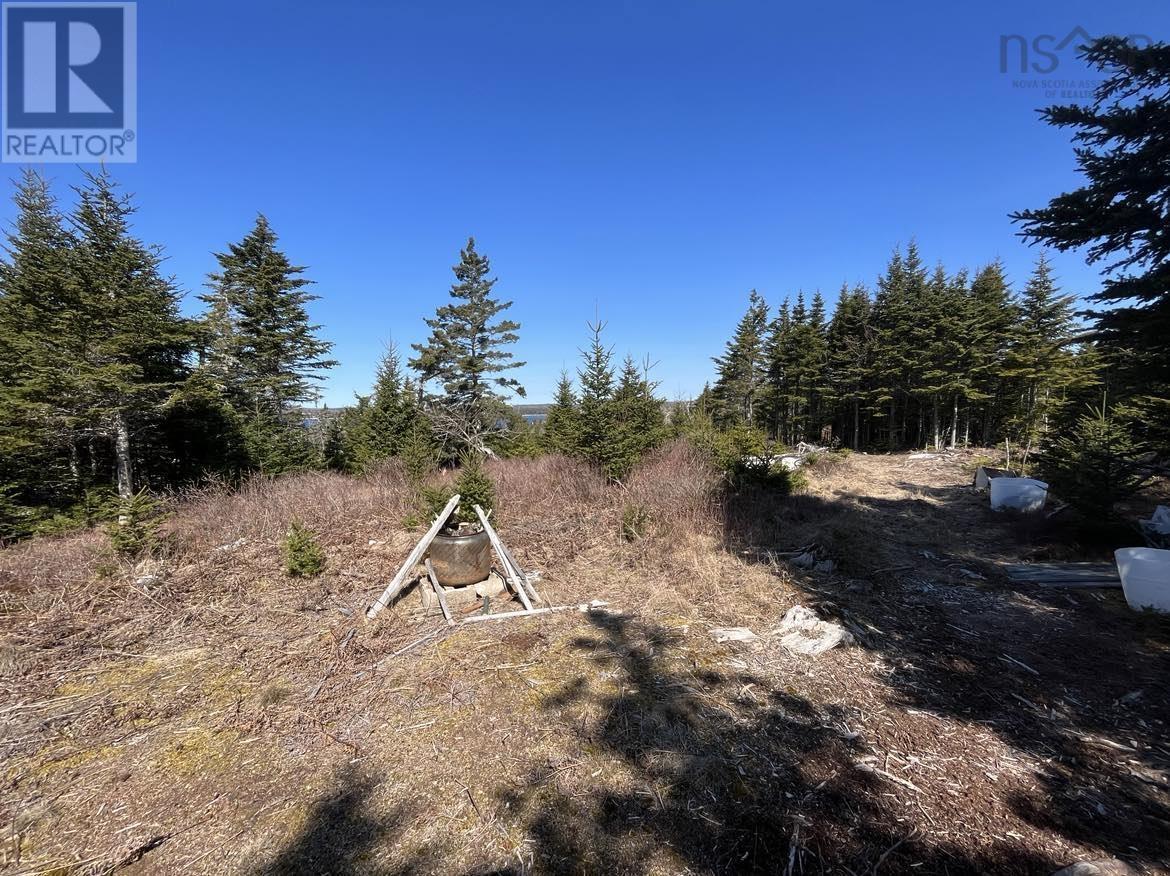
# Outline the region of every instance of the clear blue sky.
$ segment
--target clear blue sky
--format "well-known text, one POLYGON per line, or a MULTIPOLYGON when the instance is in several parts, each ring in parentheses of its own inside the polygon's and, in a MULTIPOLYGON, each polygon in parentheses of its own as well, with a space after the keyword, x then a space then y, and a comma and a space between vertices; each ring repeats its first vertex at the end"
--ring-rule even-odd
MULTIPOLYGON (((1000 73, 1000 34, 1139 33, 1167 39, 1170 7, 1160 2, 809 4, 731 0, 543 2, 248 2, 143 0, 139 5, 139 162, 112 168, 140 204, 136 232, 164 246, 192 313, 214 251, 247 232, 257 211, 267 213, 291 258, 308 266, 322 297, 311 309, 341 363, 326 384, 325 401, 336 406, 367 390, 384 344, 392 338, 404 346, 425 336, 424 318, 445 301, 459 247, 471 233, 492 261, 501 295, 514 301, 529 401, 547 401, 562 365, 573 367, 596 307, 617 353, 651 354, 667 398, 689 397, 700 389, 754 286, 770 301, 820 288, 832 302, 842 281, 872 283, 895 245, 916 236, 925 258, 957 269, 1001 257, 1018 287, 1036 254, 1016 240, 1007 212, 1044 203, 1077 182, 1067 134, 1040 125, 1033 110, 1047 102, 1041 90, 1013 86, 1018 79, 1085 77, 1066 52, 1050 77, 1000 73)), ((1098 287, 1097 273, 1072 254, 1054 258, 1065 290, 1086 295, 1098 287)), ((77 178, 74 167, 48 166, 60 189, 77 178)))

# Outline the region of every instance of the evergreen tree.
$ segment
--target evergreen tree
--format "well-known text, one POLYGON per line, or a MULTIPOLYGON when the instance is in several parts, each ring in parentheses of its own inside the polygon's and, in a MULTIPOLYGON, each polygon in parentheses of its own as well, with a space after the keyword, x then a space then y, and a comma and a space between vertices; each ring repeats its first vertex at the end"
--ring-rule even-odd
POLYGON ((1151 436, 1170 447, 1170 236, 1166 232, 1170 185, 1164 146, 1170 136, 1170 45, 1158 42, 1142 48, 1127 39, 1113 36, 1096 39, 1080 55, 1089 65, 1108 75, 1097 87, 1093 103, 1050 106, 1040 114, 1048 124, 1073 129, 1078 167, 1086 177, 1085 186, 1054 198, 1047 207, 1014 213, 1012 219, 1022 224, 1024 238, 1066 251, 1087 247, 1089 263, 1102 263, 1105 275, 1102 289, 1092 299, 1109 307, 1096 313, 1096 332, 1113 367, 1112 383, 1133 404, 1132 412, 1151 436))
POLYGON ((838 409, 838 417, 843 417, 850 444, 854 449, 859 449, 862 443, 862 411, 865 403, 870 351, 868 328, 870 305, 868 291, 861 284, 851 288, 843 284, 826 337, 827 357, 825 375, 827 401, 838 409))
POLYGON ((559 379, 555 396, 544 423, 543 444, 548 451, 568 455, 574 455, 578 453, 581 441, 578 404, 568 372, 563 370, 559 379))
POLYGON ((911 241, 904 256, 896 249, 883 276, 879 278, 871 323, 873 327, 873 367, 870 400, 875 418, 882 419, 887 433, 887 444, 890 449, 897 449, 910 439, 907 426, 910 410, 910 393, 916 383, 921 364, 919 356, 924 340, 924 330, 917 317, 926 295, 926 275, 915 243, 911 241))
POLYGON ((768 324, 768 309, 766 301, 753 289, 749 296, 748 309, 740 321, 733 337, 728 343, 723 356, 714 358, 717 376, 713 392, 718 420, 723 426, 738 423, 754 424, 759 396, 767 375, 764 349, 768 324))
POLYGON ((395 346, 390 345, 378 366, 374 388, 368 404, 368 412, 365 418, 365 442, 358 456, 365 462, 392 457, 399 454, 414 421, 421 413, 417 405, 415 388, 402 372, 400 357, 395 346))
POLYGON ((1053 278, 1049 261, 1041 255, 1021 297, 1019 319, 1015 326, 1003 374, 1012 381, 1016 392, 1016 408, 1010 425, 1018 443, 1024 446, 1024 461, 1048 431, 1052 417, 1067 402, 1067 391, 1087 379, 1076 367, 1077 363, 1070 347, 1074 340, 1073 296, 1061 296, 1053 278))
POLYGON ((435 317, 426 321, 432 332, 426 344, 411 345, 418 355, 408 363, 421 374, 422 381, 437 380, 444 393, 434 399, 442 429, 454 443, 481 453, 487 435, 496 429, 508 393, 513 392, 524 398, 525 389, 506 373, 526 363, 512 361, 513 354, 503 348, 518 341, 519 323, 505 319, 496 320, 513 302, 500 302, 491 294, 497 279, 489 277, 490 261, 476 251, 474 238, 469 238, 466 248, 461 251, 460 261, 453 269, 457 282, 449 289, 453 302, 437 309, 435 317))
POLYGON ((981 414, 981 431, 978 439, 985 445, 990 444, 994 436, 1000 433, 1007 400, 1003 375, 1003 364, 1009 349, 1012 327, 1019 317, 1001 263, 997 260, 978 270, 971 285, 969 307, 972 399, 979 403, 981 414))
POLYGON ((277 418, 295 404, 313 401, 318 397, 315 382, 324 379, 324 372, 338 363, 326 358, 333 345, 316 336, 322 326, 311 324, 305 306, 319 297, 304 290, 314 282, 302 276, 306 269, 292 264, 284 253, 277 248, 278 239, 265 216, 260 213, 251 232, 238 243, 229 244, 227 253, 215 253, 220 269, 209 276, 210 293, 200 297, 210 308, 205 324, 216 340, 209 347, 212 367, 237 376, 235 388, 249 409, 277 418))
POLYGON ((88 429, 113 445, 117 491, 122 500, 129 500, 137 491, 134 471, 137 436, 159 420, 165 402, 185 376, 185 360, 191 348, 192 328, 178 313, 179 295, 172 282, 160 274, 161 254, 132 236, 128 225, 134 209, 128 198, 119 195, 111 177, 104 171, 87 175, 87 183, 77 190, 79 201, 71 219, 77 243, 73 255, 78 304, 72 324, 66 327, 67 337, 81 339, 74 368, 87 409, 88 429))
MULTIPOLYGON (((59 506, 77 499, 82 484, 77 421, 81 412, 77 389, 71 378, 75 348, 65 330, 74 323, 70 313, 77 303, 70 259, 73 243, 46 182, 34 170, 26 169, 13 194, 18 215, 5 245, 8 260, 0 263, 0 494, 8 496, 14 510, 23 505, 59 506)), ((36 521, 30 511, 12 511, 13 534, 36 521)))
POLYGON ((650 365, 648 361, 640 368, 631 356, 626 356, 612 400, 614 432, 610 440, 611 450, 607 473, 616 479, 624 478, 641 458, 660 443, 665 434, 665 422, 662 403, 655 395, 656 385, 649 380, 650 365))
POLYGON ((294 265, 277 246, 278 238, 265 217, 260 214, 251 232, 238 243, 229 244, 227 252, 215 254, 221 270, 209 275, 209 293, 200 297, 209 307, 202 325, 204 367, 218 380, 245 422, 244 430, 253 464, 270 473, 313 466, 314 450, 298 425, 292 422, 294 405, 317 399, 316 381, 323 380, 325 370, 338 364, 327 357, 332 345, 316 336, 321 327, 310 322, 305 306, 318 297, 304 290, 313 282, 302 276, 306 268, 294 265))
POLYGON ((601 338, 605 324, 599 321, 588 325, 593 338, 588 349, 582 351, 582 366, 578 373, 579 384, 581 388, 578 418, 578 454, 608 473, 614 471, 616 455, 612 440, 615 430, 614 411, 612 403, 615 377, 612 362, 612 349, 605 346, 601 338))

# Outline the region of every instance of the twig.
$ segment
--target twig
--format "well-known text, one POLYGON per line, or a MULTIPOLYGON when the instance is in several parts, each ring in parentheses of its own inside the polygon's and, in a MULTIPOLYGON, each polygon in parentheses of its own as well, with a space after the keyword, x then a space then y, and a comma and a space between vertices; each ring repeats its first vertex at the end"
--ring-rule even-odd
POLYGON ((1010 662, 1022 668, 1032 674, 1037 676, 1041 675, 1038 671, 1024 663, 1004 653, 1000 659, 1010 662))
POLYGON ((882 854, 875 863, 870 874, 876 875, 879 869, 889 856, 900 847, 904 843, 915 838, 917 834, 917 830, 913 830, 909 835, 900 839, 884 852, 882 854))

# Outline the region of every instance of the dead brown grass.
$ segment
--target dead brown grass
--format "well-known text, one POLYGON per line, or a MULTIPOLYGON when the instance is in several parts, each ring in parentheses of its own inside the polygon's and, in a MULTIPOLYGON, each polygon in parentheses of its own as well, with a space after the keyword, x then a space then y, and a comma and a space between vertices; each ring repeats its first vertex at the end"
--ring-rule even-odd
MULTIPOLYGON (((499 532, 551 602, 609 601, 610 613, 561 615, 448 629, 409 594, 369 624, 361 616, 420 534, 402 526, 415 503, 402 472, 392 465, 365 478, 311 474, 196 491, 173 504, 163 553, 136 565, 116 563, 99 531, 31 542, 0 552, 0 742, 3 752, 0 864, 22 874, 65 865, 84 875, 133 864, 137 872, 785 872, 870 872, 989 872, 1040 872, 1052 864, 1140 843, 1140 830, 1110 817, 1101 832, 1077 822, 1086 791, 1052 765, 1073 758, 1110 814, 1142 799, 1080 742, 1080 736, 1140 741, 1142 770, 1155 727, 1155 688, 1165 649, 1123 653, 1103 692, 1078 688, 1086 672, 1069 670, 1055 682, 1083 712, 1048 733, 1061 704, 1003 653, 1050 674, 1066 671, 1020 631, 1038 618, 1071 641, 1077 628, 1053 606, 1006 595, 959 574, 1016 550, 979 499, 965 494, 963 460, 854 455, 814 470, 805 496, 725 495, 717 472, 691 446, 664 446, 619 486, 566 457, 493 461, 499 532), (796 602, 815 603, 857 625, 869 647, 831 653, 818 660, 712 642, 710 627, 743 625, 762 633, 796 602), (280 543, 292 519, 314 531, 327 554, 326 573, 314 580, 289 579, 282 572, 280 543), (776 552, 812 543, 840 564, 840 574, 793 572, 776 552), (1088 717, 1140 683, 1148 699, 1117 714, 1088 717), (630 506, 645 510, 650 521, 639 539, 621 538, 621 517, 630 506), (1041 706, 1024 721, 1011 694, 1041 706), (857 771, 860 761, 904 782, 857 771), (1005 687, 983 702, 988 677, 1005 687)), ((1162 846, 1146 842, 1141 860, 1153 863, 1162 846)), ((1147 810, 1164 813, 1164 800, 1149 797, 1147 810)))

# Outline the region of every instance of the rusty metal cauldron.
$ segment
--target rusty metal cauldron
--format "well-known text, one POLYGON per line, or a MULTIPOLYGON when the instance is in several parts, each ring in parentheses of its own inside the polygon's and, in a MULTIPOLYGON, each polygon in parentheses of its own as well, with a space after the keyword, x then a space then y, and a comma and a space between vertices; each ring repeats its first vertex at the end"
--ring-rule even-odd
POLYGON ((447 586, 465 586, 481 582, 488 578, 492 561, 490 538, 485 530, 475 533, 456 535, 438 534, 431 543, 428 554, 440 585, 447 586))

